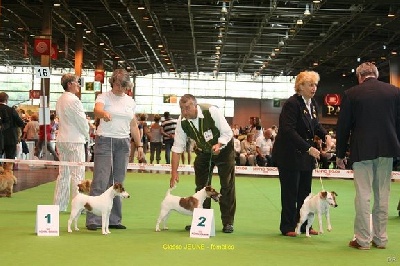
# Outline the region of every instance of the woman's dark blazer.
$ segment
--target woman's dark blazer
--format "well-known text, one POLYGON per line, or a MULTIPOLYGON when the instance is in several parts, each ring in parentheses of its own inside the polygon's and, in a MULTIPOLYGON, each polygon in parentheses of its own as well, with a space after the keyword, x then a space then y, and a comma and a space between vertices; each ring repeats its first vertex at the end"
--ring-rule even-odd
POLYGON ((311 100, 311 116, 308 110, 301 95, 295 94, 288 99, 284 104, 279 119, 279 130, 273 147, 272 158, 277 166, 280 168, 296 170, 311 170, 315 168, 315 158, 314 158, 308 154, 309 147, 314 146, 314 136, 316 135, 324 140, 327 133, 318 120, 318 116, 317 105, 314 99, 311 100))

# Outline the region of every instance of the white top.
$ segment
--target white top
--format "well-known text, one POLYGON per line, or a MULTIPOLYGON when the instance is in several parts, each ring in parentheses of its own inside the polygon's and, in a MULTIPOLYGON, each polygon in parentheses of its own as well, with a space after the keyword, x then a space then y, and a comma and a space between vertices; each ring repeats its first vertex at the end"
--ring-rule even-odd
POLYGON ((88 121, 85 114, 82 103, 76 95, 70 92, 64 92, 57 101, 56 106, 56 112, 59 119, 58 127, 57 142, 84 143, 89 140, 89 126, 88 121))
MULTIPOLYGON (((223 115, 219 109, 215 106, 211 106, 209 110, 210 114, 214 121, 216 126, 220 132, 220 136, 218 139, 218 143, 225 145, 232 139, 233 133, 231 128, 223 115)), ((174 143, 171 150, 176 153, 183 153, 185 150, 187 136, 183 130, 181 124, 182 120, 187 120, 179 116, 177 121, 177 125, 175 131, 174 143)), ((199 129, 199 118, 205 118, 199 105, 197 105, 198 116, 194 119, 188 120, 191 121, 197 130, 199 129)))
POLYGON ((234 148, 235 152, 240 153, 241 151, 241 143, 239 139, 235 138, 234 139, 234 148))
POLYGON ((100 102, 104 104, 104 110, 111 115, 111 121, 106 122, 101 118, 100 123, 97 129, 96 134, 100 136, 116 138, 129 138, 130 130, 130 123, 134 116, 135 112, 136 104, 133 98, 125 94, 121 96, 116 95, 110 91, 101 94, 97 96, 96 103, 100 102))
POLYGON ((259 147, 261 152, 262 156, 269 155, 271 154, 271 149, 272 151, 273 144, 271 140, 272 139, 266 139, 264 138, 266 137, 262 136, 256 139, 256 147, 259 147))

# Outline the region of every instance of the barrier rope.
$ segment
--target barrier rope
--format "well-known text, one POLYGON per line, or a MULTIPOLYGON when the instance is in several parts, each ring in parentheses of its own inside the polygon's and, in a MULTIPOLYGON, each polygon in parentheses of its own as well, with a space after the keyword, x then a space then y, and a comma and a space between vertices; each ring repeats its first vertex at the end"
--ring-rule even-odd
MULTIPOLYGON (((46 165, 55 166, 63 165, 72 166, 80 166, 93 167, 93 162, 76 162, 54 161, 40 160, 4 159, 0 159, 0 162, 12 162, 18 164, 26 164, 30 166, 48 166, 46 165)), ((253 175, 274 176, 278 176, 278 169, 275 167, 242 166, 241 166, 235 166, 235 174, 246 175, 253 175)), ((314 169, 313 174, 314 178, 315 177, 340 178, 351 179, 353 178, 353 170, 329 169, 314 169)), ((171 168, 170 164, 152 164, 132 163, 128 163, 128 170, 159 171, 164 171, 169 172, 171 168)), ((194 173, 194 169, 193 165, 178 165, 178 172, 190 172, 194 173)), ((392 171, 392 180, 400 180, 400 171, 392 171)), ((217 173, 217 168, 214 166, 213 173, 217 173)))

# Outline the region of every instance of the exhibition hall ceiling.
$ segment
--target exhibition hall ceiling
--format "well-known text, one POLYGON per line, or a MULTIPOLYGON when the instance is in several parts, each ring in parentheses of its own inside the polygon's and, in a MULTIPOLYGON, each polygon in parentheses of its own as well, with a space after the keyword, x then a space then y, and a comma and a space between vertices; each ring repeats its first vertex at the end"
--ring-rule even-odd
POLYGON ((400 1, 376 0, 353 1, 349 0, 296 1, 268 0, 226 0, 212 1, 190 0, 53 0, 0 0, 1 7, 0 34, 0 64, 12 66, 41 65, 41 57, 34 55, 34 39, 44 35, 46 25, 44 12, 51 13, 51 42, 57 45, 57 59, 51 60, 51 68, 74 68, 76 36, 83 31, 83 68, 96 69, 99 64, 99 50, 103 58, 104 69, 109 71, 116 67, 125 67, 137 75, 167 72, 176 73, 189 72, 193 74, 202 73, 217 76, 223 73, 250 74, 256 76, 296 75, 301 70, 312 69, 323 75, 349 75, 359 62, 372 61, 378 65, 382 75, 388 75, 390 62, 396 61, 400 50, 400 1))

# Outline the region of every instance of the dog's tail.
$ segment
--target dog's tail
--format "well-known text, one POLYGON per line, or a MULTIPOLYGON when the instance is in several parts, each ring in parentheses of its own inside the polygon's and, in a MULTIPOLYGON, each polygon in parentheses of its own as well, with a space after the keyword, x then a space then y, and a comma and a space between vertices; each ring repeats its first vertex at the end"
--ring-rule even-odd
POLYGON ((173 187, 168 189, 166 193, 166 196, 170 195, 171 191, 175 189, 176 187, 177 186, 173 186, 173 187))

